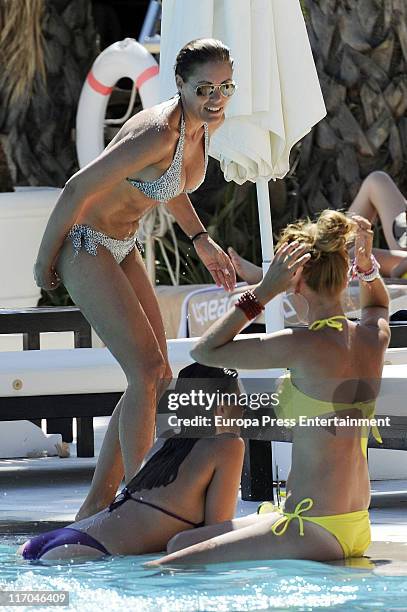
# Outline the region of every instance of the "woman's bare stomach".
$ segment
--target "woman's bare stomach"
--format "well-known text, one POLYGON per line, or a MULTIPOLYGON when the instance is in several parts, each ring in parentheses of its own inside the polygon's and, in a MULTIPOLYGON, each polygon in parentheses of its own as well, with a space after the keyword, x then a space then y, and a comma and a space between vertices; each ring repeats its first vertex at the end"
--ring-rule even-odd
POLYGON ((95 229, 104 233, 110 237, 120 240, 125 240, 135 235, 139 227, 140 220, 146 213, 157 205, 156 201, 146 197, 134 187, 125 185, 119 187, 110 193, 88 202, 83 208, 75 221, 76 224, 88 225, 95 229), (133 191, 129 193, 129 188, 133 191))

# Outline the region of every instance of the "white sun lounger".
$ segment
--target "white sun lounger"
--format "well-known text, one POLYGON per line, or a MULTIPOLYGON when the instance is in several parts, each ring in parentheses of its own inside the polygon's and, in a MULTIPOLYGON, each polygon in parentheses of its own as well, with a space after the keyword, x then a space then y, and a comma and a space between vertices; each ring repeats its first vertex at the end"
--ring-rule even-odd
MULTIPOLYGON (((81 349, 42 350, 0 352, 0 420, 47 418, 77 417, 89 418, 111 414, 112 404, 126 388, 126 379, 118 363, 106 348, 83 348, 81 349)), ((175 378, 180 369, 192 361, 188 354, 195 344, 195 339, 168 340, 169 357, 175 378)), ((407 348, 405 349, 388 349, 385 362, 384 377, 394 379, 402 377, 407 378, 407 348)), ((387 403, 386 410, 393 410, 385 414, 400 413, 402 407, 392 408, 395 400, 387 403)), ((253 378, 265 373, 247 371, 246 374, 253 378)), ((393 389, 392 398, 398 393, 393 389)))
MULTIPOLYGON (((93 456, 93 417, 110 415, 126 386, 126 378, 118 363, 106 348, 84 348, 76 349, 14 351, 0 352, 0 421, 9 420, 76 417, 78 434, 77 447, 78 456, 93 456)), ((169 355, 175 377, 180 369, 192 361, 188 353, 195 340, 169 340, 169 355)))

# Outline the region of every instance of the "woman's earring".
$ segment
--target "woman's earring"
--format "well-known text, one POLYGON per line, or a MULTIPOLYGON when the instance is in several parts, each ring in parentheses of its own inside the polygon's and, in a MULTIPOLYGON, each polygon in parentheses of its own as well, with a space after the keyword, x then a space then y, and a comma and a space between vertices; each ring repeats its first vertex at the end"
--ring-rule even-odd
POLYGON ((290 291, 283 294, 282 307, 285 322, 290 325, 309 324, 309 305, 307 299, 299 293, 290 291))

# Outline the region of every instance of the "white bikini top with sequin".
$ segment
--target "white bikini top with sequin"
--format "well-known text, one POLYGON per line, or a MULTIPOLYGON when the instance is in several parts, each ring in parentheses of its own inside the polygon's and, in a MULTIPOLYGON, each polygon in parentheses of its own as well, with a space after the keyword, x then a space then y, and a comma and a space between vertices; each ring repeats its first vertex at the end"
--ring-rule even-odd
POLYGON ((208 124, 204 122, 204 173, 202 179, 194 188, 182 190, 180 188, 184 146, 185 140, 185 121, 182 112, 181 117, 180 134, 173 160, 170 166, 159 178, 153 181, 141 181, 130 178, 125 179, 148 197, 160 202, 166 202, 171 199, 182 193, 190 193, 196 190, 203 182, 205 178, 208 162, 208 153, 209 141, 208 124))

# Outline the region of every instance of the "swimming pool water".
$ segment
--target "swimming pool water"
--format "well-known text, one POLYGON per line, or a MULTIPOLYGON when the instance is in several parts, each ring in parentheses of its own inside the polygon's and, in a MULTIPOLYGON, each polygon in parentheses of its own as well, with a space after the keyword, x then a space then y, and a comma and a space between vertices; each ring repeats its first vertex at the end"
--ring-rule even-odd
POLYGON ((119 557, 94 561, 54 564, 28 563, 15 555, 16 548, 30 536, 2 536, 0 538, 0 590, 62 590, 70 592, 70 605, 61 607, 1 607, 2 612, 21 610, 77 610, 81 612, 93 612, 97 610, 150 612, 165 611, 172 612, 183 611, 308 610, 367 610, 375 612, 379 610, 407 610, 407 576, 382 576, 373 574, 371 569, 357 569, 304 561, 275 561, 210 565, 184 569, 145 569, 142 564, 156 556, 119 557))

